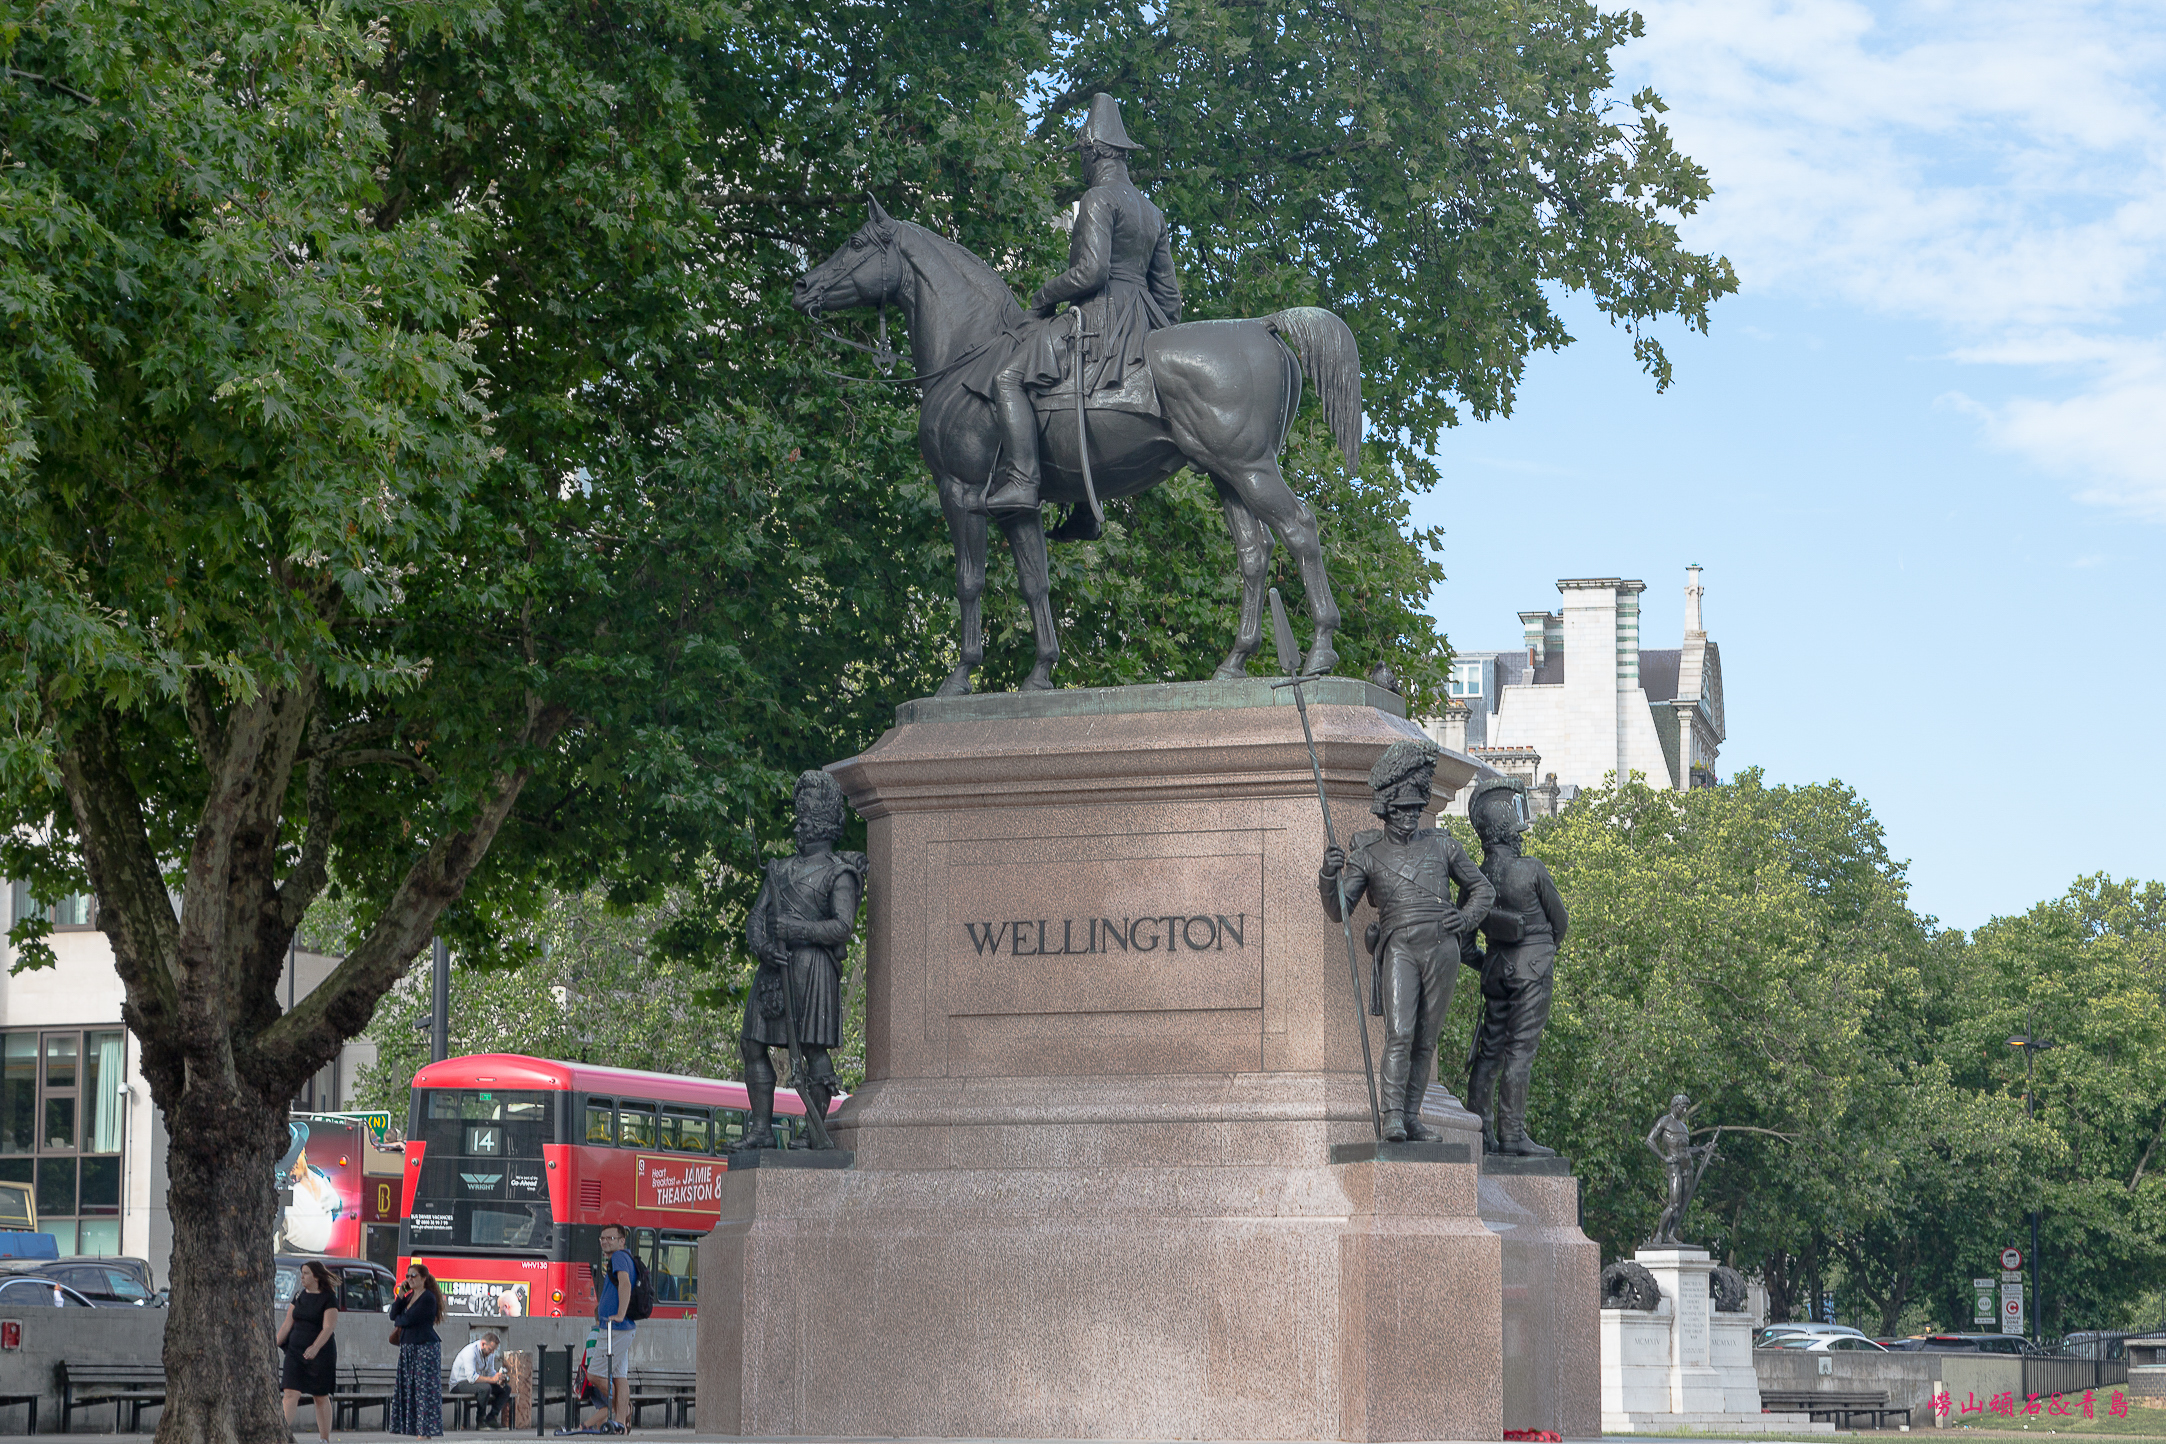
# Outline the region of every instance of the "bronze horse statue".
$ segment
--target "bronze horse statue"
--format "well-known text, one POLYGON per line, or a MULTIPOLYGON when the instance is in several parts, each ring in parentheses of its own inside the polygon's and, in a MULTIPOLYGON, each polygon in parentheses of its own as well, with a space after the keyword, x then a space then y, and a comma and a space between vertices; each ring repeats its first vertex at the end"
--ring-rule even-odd
MULTIPOLYGON (((1090 477, 1098 499, 1139 494, 1192 465, 1212 479, 1234 542, 1244 589, 1236 638, 1213 680, 1242 679, 1262 639, 1262 608, 1274 535, 1290 548, 1300 567, 1314 628, 1303 674, 1328 674, 1339 660, 1331 642, 1341 619, 1330 589, 1313 510, 1289 488, 1278 464, 1300 402, 1304 367, 1317 385, 1325 415, 1350 469, 1357 465, 1361 430, 1359 355, 1354 336, 1339 317, 1319 308, 1295 307, 1258 319, 1187 322, 1151 332, 1144 348, 1160 414, 1091 407, 1087 423, 1090 477)), ((999 436, 989 401, 965 383, 968 367, 1012 345, 1026 315, 1002 278, 969 250, 918 225, 890 218, 874 201, 870 218, 838 251, 796 281, 792 303, 807 316, 854 307, 897 305, 908 321, 914 369, 921 382, 919 448, 934 476, 956 552, 962 629, 961 660, 936 695, 966 695, 984 655, 981 602, 986 579, 989 515, 983 503, 996 465, 999 436)), ((1037 661, 1022 688, 1049 690, 1059 648, 1050 602, 1047 538, 1038 512, 1001 514, 1034 627, 1037 661)), ((1048 503, 1087 504, 1071 388, 1063 405, 1042 414, 1042 496, 1048 503)))

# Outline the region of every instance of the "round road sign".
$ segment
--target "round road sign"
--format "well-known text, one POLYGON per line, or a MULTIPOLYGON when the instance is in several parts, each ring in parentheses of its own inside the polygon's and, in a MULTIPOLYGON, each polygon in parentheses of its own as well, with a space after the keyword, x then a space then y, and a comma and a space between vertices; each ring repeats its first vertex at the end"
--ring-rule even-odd
POLYGON ((2020 1299, 2011 1298, 2003 1302, 2003 1313, 2012 1318, 2021 1316, 2022 1304, 2020 1299))
POLYGON ((2011 1247, 2003 1250, 2000 1255, 2001 1268, 2008 1270, 2016 1270, 2023 1267, 2023 1255, 2020 1249, 2011 1247))

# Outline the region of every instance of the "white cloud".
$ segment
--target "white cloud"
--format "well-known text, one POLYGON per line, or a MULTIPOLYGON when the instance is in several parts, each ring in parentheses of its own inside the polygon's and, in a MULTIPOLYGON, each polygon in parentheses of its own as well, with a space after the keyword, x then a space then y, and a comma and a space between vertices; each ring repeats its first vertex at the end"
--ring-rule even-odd
POLYGON ((1648 36, 1623 54, 1625 87, 1650 83, 1664 96, 1681 147, 1710 169, 1718 195, 1685 232, 1691 241, 1729 254, 1747 286, 1825 297, 1943 327, 1958 358, 2059 392, 1969 407, 1991 439, 2078 481, 2082 497, 2166 521, 2166 338, 2128 339, 2128 325, 2166 291, 2166 5, 2067 0, 1886 0, 1644 0, 1648 36))

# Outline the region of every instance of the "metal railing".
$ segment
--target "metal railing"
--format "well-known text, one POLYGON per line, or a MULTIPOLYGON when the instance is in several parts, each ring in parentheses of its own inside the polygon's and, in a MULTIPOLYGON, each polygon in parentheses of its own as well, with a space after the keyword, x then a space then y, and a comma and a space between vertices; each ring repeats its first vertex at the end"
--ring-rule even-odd
POLYGON ((2078 1394, 2088 1390, 2125 1385, 2129 1379, 2128 1360, 2058 1356, 2027 1356, 2022 1359, 2022 1390, 2024 1397, 2078 1394))

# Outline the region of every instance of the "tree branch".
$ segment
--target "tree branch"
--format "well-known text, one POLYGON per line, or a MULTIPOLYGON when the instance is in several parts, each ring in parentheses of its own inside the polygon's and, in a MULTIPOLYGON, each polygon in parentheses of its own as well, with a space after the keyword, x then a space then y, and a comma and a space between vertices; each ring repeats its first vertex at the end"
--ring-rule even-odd
MULTIPOLYGON (((255 1039, 254 1051, 262 1063, 298 1081, 333 1056, 346 1039, 364 1032, 379 1000, 403 975, 430 940, 442 911, 457 898, 511 813, 533 769, 524 763, 498 773, 477 817, 465 829, 440 839, 411 867, 369 931, 323 983, 255 1039)), ((507 752, 516 753, 548 745, 574 717, 571 708, 529 700, 527 722, 507 752)))
POLYGON ((2134 1192, 2145 1172, 2148 1162, 2160 1140, 2161 1132, 2160 1127, 2155 1127, 2154 1132, 2131 1176, 2125 1191, 2134 1192))
POLYGON ((190 671, 184 686, 185 711, 190 731, 203 759, 206 771, 215 775, 223 764, 226 747, 225 733, 217 719, 209 693, 209 683, 201 673, 190 671))
POLYGON ((179 1011, 179 992, 172 969, 180 929, 157 857, 150 847, 140 797, 128 772, 117 735, 117 714, 97 708, 58 754, 64 785, 99 905, 98 924, 109 940, 124 989, 123 1017, 140 1041, 143 1073, 162 1104, 178 1095, 185 1067, 171 1046, 171 1031, 179 1011))
MULTIPOLYGON (((439 776, 436 770, 412 754, 396 749, 355 749, 331 754, 322 760, 324 766, 345 767, 382 764, 401 766, 413 771, 425 781, 434 784, 439 776)), ((311 767, 319 764, 312 762, 311 767)))
POLYGON ((96 98, 44 75, 9 67, 6 72, 10 77, 42 85, 88 105, 97 105, 96 98))
POLYGON ((310 739, 318 755, 307 764, 306 804, 308 811, 308 829, 299 863, 278 891, 281 921, 288 930, 298 927, 307 909, 328 882, 327 858, 337 819, 330 802, 329 762, 321 756, 326 728, 319 708, 309 720, 310 739))

